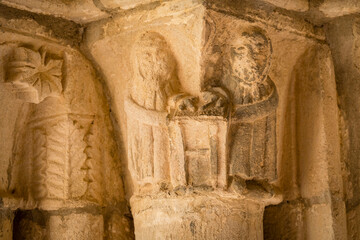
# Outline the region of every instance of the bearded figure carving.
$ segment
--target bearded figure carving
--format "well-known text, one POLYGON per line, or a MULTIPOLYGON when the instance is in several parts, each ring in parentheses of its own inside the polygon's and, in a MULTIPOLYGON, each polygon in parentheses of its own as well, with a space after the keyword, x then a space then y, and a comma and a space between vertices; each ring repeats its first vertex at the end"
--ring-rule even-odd
POLYGON ((278 97, 276 87, 268 75, 269 72, 272 49, 270 40, 261 29, 256 28, 252 28, 230 41, 228 51, 228 58, 225 67, 226 74, 223 83, 230 92, 233 104, 231 116, 230 132, 232 140, 230 144, 230 164, 229 175, 233 177, 234 182, 244 182, 244 180, 257 180, 263 182, 270 182, 276 179, 276 109, 278 102, 278 97))
POLYGON ((128 120, 128 146, 129 166, 132 176, 135 181, 138 192, 144 192, 158 188, 166 188, 169 180, 169 168, 168 164, 169 152, 169 137, 167 129, 167 117, 170 109, 180 112, 195 112, 195 97, 190 96, 180 92, 181 87, 176 72, 176 61, 168 45, 163 36, 155 32, 146 32, 140 36, 139 40, 134 44, 133 53, 134 77, 130 89, 130 95, 126 100, 125 104, 128 120))

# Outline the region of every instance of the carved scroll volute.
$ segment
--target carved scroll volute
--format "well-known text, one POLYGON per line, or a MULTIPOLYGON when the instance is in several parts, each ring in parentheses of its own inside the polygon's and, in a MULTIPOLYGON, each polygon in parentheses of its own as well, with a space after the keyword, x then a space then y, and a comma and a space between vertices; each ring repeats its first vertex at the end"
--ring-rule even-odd
POLYGON ((38 50, 34 50, 26 47, 18 47, 14 48, 12 57, 11 57, 7 67, 8 68, 6 81, 12 84, 16 91, 19 98, 27 94, 33 96, 30 98, 25 98, 23 99, 34 103, 38 103, 40 102, 49 96, 59 96, 62 91, 62 68, 63 60, 55 56, 48 53, 44 47, 38 50))
POLYGON ((230 165, 229 174, 236 179, 248 180, 253 179, 264 181, 272 181, 276 179, 276 110, 278 103, 278 97, 276 87, 268 75, 272 50, 270 40, 261 29, 254 27, 245 31, 239 36, 230 40, 228 47, 227 60, 224 64, 225 75, 224 75, 223 84, 230 92, 233 103, 233 107, 230 128, 230 136, 231 142, 229 151, 230 165))

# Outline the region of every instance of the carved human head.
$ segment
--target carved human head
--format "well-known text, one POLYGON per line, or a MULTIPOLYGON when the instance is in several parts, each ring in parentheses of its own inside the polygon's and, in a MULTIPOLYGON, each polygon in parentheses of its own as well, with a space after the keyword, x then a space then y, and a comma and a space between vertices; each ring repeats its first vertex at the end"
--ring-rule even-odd
POLYGON ((241 35, 234 38, 230 41, 229 48, 229 65, 231 77, 235 79, 239 82, 251 85, 251 84, 264 81, 268 73, 270 65, 270 61, 272 49, 270 40, 265 34, 263 30, 254 27, 244 31, 241 35))
POLYGON ((146 80, 168 80, 174 72, 176 64, 175 60, 167 43, 163 36, 155 32, 146 32, 140 36, 139 40, 135 43, 134 48, 134 54, 135 62, 137 66, 138 73, 146 80))

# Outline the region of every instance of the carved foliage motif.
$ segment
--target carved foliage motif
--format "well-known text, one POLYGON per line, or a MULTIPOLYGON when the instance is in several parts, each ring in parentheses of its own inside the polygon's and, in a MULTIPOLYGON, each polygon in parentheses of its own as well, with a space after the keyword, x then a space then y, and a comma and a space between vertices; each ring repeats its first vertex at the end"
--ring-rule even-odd
POLYGON ((102 203, 102 188, 103 184, 102 175, 102 169, 100 151, 98 148, 99 141, 97 140, 98 136, 94 127, 95 123, 94 116, 90 115, 69 115, 69 121, 70 131, 69 136, 70 170, 70 197, 74 199, 87 199, 102 203))
POLYGON ((33 150, 34 155, 33 158, 32 181, 32 189, 33 197, 38 200, 43 198, 58 199, 66 199, 67 195, 67 191, 68 179, 66 171, 66 145, 67 147, 66 135, 67 125, 65 120, 56 118, 52 121, 48 122, 48 126, 39 126, 33 129, 33 137, 34 141, 33 150))
POLYGON ((101 203, 102 201, 102 169, 100 151, 97 147, 98 146, 97 135, 94 129, 94 117, 90 115, 83 115, 63 114, 59 116, 49 117, 37 124, 33 128, 33 136, 34 142, 33 146, 32 181, 32 194, 35 200, 48 199, 85 199, 101 203))
POLYGON ((16 101, 27 110, 23 117, 12 130, 16 136, 13 141, 13 152, 9 153, 13 158, 13 162, 9 167, 9 185, 6 190, 12 198, 23 198, 22 206, 44 208, 67 207, 73 204, 80 206, 90 201, 99 204, 103 204, 105 194, 115 200, 121 199, 121 180, 113 166, 118 167, 112 159, 116 153, 111 137, 106 115, 102 115, 104 100, 97 90, 98 86, 94 78, 94 73, 89 62, 76 50, 55 43, 49 44, 43 39, 30 39, 23 43, 21 39, 15 43, 11 42, 3 44, 5 50, 0 54, 2 58, 1 65, 4 73, 1 77, 1 84, 7 92, 5 96, 11 95, 11 99, 18 99, 23 101, 16 101), (104 181, 115 180, 117 186, 104 186, 104 181))
POLYGON ((62 91, 62 68, 63 60, 54 58, 43 47, 37 51, 23 47, 18 47, 14 49, 12 58, 8 65, 7 81, 12 83, 20 89, 25 89, 29 88, 32 90, 37 92, 38 98, 36 102, 40 102, 49 95, 59 95, 62 91))
POLYGON ((100 152, 99 145, 99 141, 97 141, 98 136, 96 133, 96 129, 94 125, 94 121, 92 121, 87 129, 87 131, 83 139, 86 144, 84 151, 86 155, 86 159, 82 168, 82 169, 86 170, 86 175, 84 179, 87 183, 86 191, 84 197, 87 199, 94 200, 101 203, 102 202, 103 182, 102 169, 103 169, 100 152))

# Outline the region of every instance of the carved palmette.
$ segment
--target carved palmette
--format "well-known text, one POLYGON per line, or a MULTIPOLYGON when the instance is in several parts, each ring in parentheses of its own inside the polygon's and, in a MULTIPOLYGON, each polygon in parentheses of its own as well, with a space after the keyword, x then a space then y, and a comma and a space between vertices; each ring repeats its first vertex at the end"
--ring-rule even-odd
POLYGON ((98 137, 94 128, 94 115, 74 114, 68 113, 63 109, 57 113, 51 113, 59 103, 55 101, 44 104, 48 109, 44 112, 41 108, 45 107, 40 105, 40 110, 35 113, 29 125, 32 130, 32 139, 31 180, 31 197, 37 201, 48 199, 60 200, 73 199, 84 199, 101 203, 102 201, 102 169, 100 151, 96 146, 98 137))
POLYGON ((33 129, 33 147, 32 170, 32 181, 31 188, 34 199, 39 200, 44 198, 55 199, 66 199, 68 194, 67 187, 68 181, 66 161, 67 157, 67 119, 63 116, 54 116, 42 121, 37 122, 33 129))
POLYGON ((241 105, 235 106, 235 110, 232 116, 230 126, 230 137, 231 139, 229 153, 230 163, 229 174, 239 176, 245 179, 265 180, 270 181, 275 180, 277 176, 276 169, 276 110, 278 103, 278 97, 275 85, 273 85, 273 90, 269 97, 262 101, 247 105, 241 105))
POLYGON ((136 104, 131 98, 127 98, 125 102, 125 110, 127 114, 127 132, 129 167, 131 171, 133 179, 136 181, 138 186, 144 186, 147 184, 166 182, 168 178, 168 162, 167 164, 169 153, 169 138, 167 130, 166 121, 167 113, 153 110, 146 109, 136 104))

